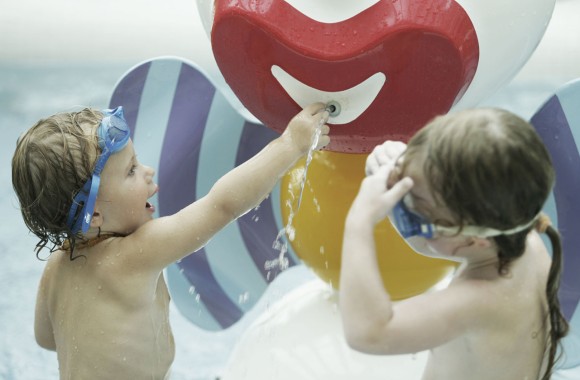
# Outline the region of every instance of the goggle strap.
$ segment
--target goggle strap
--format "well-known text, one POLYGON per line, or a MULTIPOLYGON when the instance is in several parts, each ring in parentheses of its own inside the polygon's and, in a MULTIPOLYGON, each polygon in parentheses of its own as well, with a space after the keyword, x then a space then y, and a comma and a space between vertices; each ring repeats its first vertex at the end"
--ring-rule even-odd
POLYGON ((93 214, 98 191, 100 182, 100 178, 98 175, 94 175, 92 179, 91 188, 87 201, 86 207, 84 208, 82 218, 82 232, 85 233, 88 231, 93 214), (94 194, 94 196, 90 195, 94 194))
POLYGON ((541 214, 541 212, 532 219, 532 220, 525 224, 506 230, 500 230, 491 228, 475 226, 465 226, 459 231, 457 227, 451 227, 435 226, 435 230, 438 232, 444 232, 450 234, 455 234, 459 232, 461 235, 468 236, 484 238, 493 237, 503 235, 512 235, 527 229, 536 223, 541 214))

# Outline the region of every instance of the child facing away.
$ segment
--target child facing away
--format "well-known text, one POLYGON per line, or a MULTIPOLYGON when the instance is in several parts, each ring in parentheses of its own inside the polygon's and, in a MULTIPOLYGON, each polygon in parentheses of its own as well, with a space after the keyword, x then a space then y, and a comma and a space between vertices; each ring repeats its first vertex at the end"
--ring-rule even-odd
POLYGON ((12 163, 13 186, 18 196, 24 221, 29 229, 40 238, 36 253, 50 242, 54 245, 40 282, 36 304, 35 337, 40 346, 57 352, 61 379, 167 379, 174 356, 174 342, 169 322, 169 295, 162 271, 168 265, 201 248, 222 228, 260 203, 284 173, 309 150, 316 128, 322 128, 317 149, 329 143, 327 120, 328 116, 323 104, 312 104, 293 118, 282 135, 268 144, 262 151, 218 180, 208 194, 173 215, 153 219, 154 206, 147 201, 158 191, 153 169, 138 162, 121 107, 100 112, 92 109, 55 115, 40 121, 19 139, 12 163))
POLYGON ((556 359, 559 341, 567 333, 568 325, 561 312, 557 296, 562 262, 562 254, 559 235, 541 210, 552 189, 555 176, 547 150, 531 125, 511 112, 491 108, 467 110, 435 118, 405 144, 389 141, 376 148, 368 157, 365 178, 346 218, 343 245, 339 300, 346 340, 351 347, 364 352, 383 355, 410 353, 430 350, 422 379, 427 380, 480 380, 549 379, 556 359), (387 216, 411 246, 423 255, 461 261, 461 265, 446 289, 434 291, 393 303, 384 288, 377 265, 373 233, 375 224, 387 216), (552 245, 552 260, 539 233, 547 233, 552 245))

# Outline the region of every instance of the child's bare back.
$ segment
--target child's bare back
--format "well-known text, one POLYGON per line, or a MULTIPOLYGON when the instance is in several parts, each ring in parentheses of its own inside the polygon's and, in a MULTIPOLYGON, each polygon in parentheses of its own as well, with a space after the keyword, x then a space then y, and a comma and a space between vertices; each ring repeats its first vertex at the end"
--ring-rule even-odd
POLYGON ((499 276, 495 267, 487 268, 480 272, 458 275, 449 286, 449 290, 460 290, 465 287, 473 298, 489 311, 479 316, 486 321, 473 331, 469 330, 459 338, 437 347, 431 349, 423 380, 446 379, 451 380, 458 379, 483 380, 494 379, 501 380, 522 379, 537 380, 539 373, 543 374, 546 368, 540 369, 545 360, 547 339, 545 324, 550 322, 540 317, 547 314, 547 304, 545 298, 537 295, 543 294, 551 262, 548 253, 536 232, 532 232, 528 237, 528 248, 524 255, 511 265, 509 275, 499 276))
POLYGON ((119 243, 122 238, 117 236, 92 247, 79 250, 78 255, 84 256, 71 261, 67 252, 60 251, 52 253, 42 278, 38 296, 36 326, 37 340, 43 347, 54 350, 58 347, 58 355, 61 378, 80 379, 164 379, 173 360, 175 349, 169 321, 168 307, 170 298, 161 272, 144 274, 134 273, 121 255, 131 255, 131 252, 122 251, 119 243))

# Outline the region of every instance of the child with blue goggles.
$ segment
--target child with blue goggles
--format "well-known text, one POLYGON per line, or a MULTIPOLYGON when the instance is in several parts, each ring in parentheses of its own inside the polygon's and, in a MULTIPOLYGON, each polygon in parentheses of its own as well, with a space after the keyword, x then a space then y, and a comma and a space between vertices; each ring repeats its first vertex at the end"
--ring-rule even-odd
POLYGON ((12 163, 13 183, 27 227, 40 238, 36 253, 50 242, 55 245, 45 267, 38 291, 35 320, 35 337, 41 347, 57 352, 61 379, 166 379, 176 351, 169 321, 169 295, 163 272, 165 267, 200 249, 225 226, 260 203, 289 168, 310 150, 314 134, 321 132, 316 149, 329 144, 327 120, 324 104, 318 103, 307 107, 290 121, 285 131, 251 159, 233 169, 216 182, 208 194, 172 215, 153 219, 154 207, 148 200, 159 191, 154 179, 155 170, 138 162, 122 107, 101 111, 86 109, 79 112, 57 114, 38 122, 19 139, 12 163))

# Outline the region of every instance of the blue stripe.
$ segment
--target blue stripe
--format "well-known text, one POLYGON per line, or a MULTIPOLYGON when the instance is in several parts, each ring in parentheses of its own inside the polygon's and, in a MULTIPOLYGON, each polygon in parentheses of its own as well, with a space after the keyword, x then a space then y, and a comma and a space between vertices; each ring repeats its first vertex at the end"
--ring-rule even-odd
MULTIPOLYGON (((141 97, 133 138, 135 150, 140 161, 144 164, 156 168, 160 167, 162 142, 166 131, 181 67, 181 62, 177 60, 157 60, 152 62, 148 74, 141 97)), ((157 194, 150 200, 153 205, 158 205, 158 195, 157 194)), ((158 208, 155 212, 155 216, 159 215, 158 208)))
POLYGON ((580 146, 580 78, 567 84, 562 88, 558 90, 556 94, 560 103, 571 130, 576 146, 580 146))
MULTIPOLYGON (((267 286, 260 273, 256 268, 244 243, 237 223, 231 223, 222 230, 205 247, 208 261, 217 280, 233 302, 238 303, 242 310, 247 311, 251 308, 264 292, 267 286)), ((236 153, 244 120, 229 104, 222 95, 216 92, 209 114, 200 150, 198 173, 197 190, 198 197, 207 194, 216 181, 236 166, 236 153)))
MULTIPOLYGON (((280 252, 272 247, 275 240, 280 229, 276 223, 273 208, 273 202, 279 203, 279 199, 274 200, 271 195, 260 205, 258 209, 251 212, 239 219, 239 223, 245 243, 257 267, 262 273, 265 280, 269 282, 273 281, 280 272, 280 268, 275 266, 266 268, 266 263, 275 261, 279 259, 280 252)), ((241 164, 255 155, 264 147, 275 138, 279 137, 279 133, 275 132, 260 125, 250 123, 246 123, 240 140, 237 158, 236 159, 236 165, 241 164)), ((289 267, 295 265, 297 261, 291 256, 287 254, 283 257, 288 260, 289 267)))
POLYGON ((222 326, 218 324, 206 307, 201 298, 197 298, 198 293, 183 273, 184 269, 177 264, 171 264, 165 270, 165 277, 169 288, 171 292, 171 296, 172 300, 177 307, 181 314, 185 316, 191 322, 204 329, 214 331, 221 330, 222 326))
MULTIPOLYGON (((580 78, 568 83, 561 89, 557 91, 557 95, 567 119, 575 142, 576 147, 580 147, 580 78)), ((576 308, 571 321, 576 335, 580 337, 580 303, 576 308)), ((576 360, 576 365, 580 366, 580 353, 579 351, 576 360)), ((578 346, 578 350, 580 351, 580 340, 577 342, 578 346)), ((580 168, 576 168, 576 173, 580 173, 580 168)), ((576 189, 576 194, 580 193, 580 189, 576 189)), ((580 221, 575 227, 580 228, 580 221)), ((580 291, 580 285, 577 286, 577 291, 580 291)), ((580 219, 580 215, 577 215, 577 219, 580 219)), ((579 264, 576 268, 580 268, 579 264)))
POLYGON ((577 306, 580 296, 580 280, 575 272, 580 268, 580 255, 576 255, 580 242, 580 236, 578 232, 578 221, 580 217, 580 202, 576 201, 578 192, 580 188, 580 156, 569 125, 558 98, 554 95, 531 120, 546 145, 551 155, 556 173, 556 182, 554 190, 558 219, 559 231, 562 237, 562 246, 564 257, 564 262, 559 295, 564 315, 569 321, 577 306))
MULTIPOLYGON (((243 315, 242 311, 233 304, 231 302, 218 284, 209 265, 204 249, 201 249, 195 253, 185 257, 178 264, 183 270, 182 274, 184 275, 200 297, 200 301, 203 302, 207 310, 218 324, 223 328, 228 328, 238 321, 243 315)), ((186 314, 187 318, 198 324, 197 315, 186 314)))
MULTIPOLYGON (((195 191, 196 187, 199 150, 210 106, 216 89, 204 76, 191 66, 183 65, 181 70, 169 119, 168 128, 163 145, 162 155, 163 159, 159 169, 159 180, 160 188, 159 199, 160 203, 159 207, 160 215, 171 215, 193 202, 197 199, 195 191)), ((201 250, 183 259, 179 265, 185 269, 184 274, 195 288, 210 313, 222 327, 227 327, 239 319, 242 314, 238 306, 230 300, 216 280, 207 262, 205 251, 201 250)))
POLYGON ((129 70, 117 84, 110 100, 109 104, 109 108, 114 108, 118 106, 123 106, 124 110, 124 116, 132 132, 134 131, 142 93, 151 63, 152 62, 146 62, 129 70))

